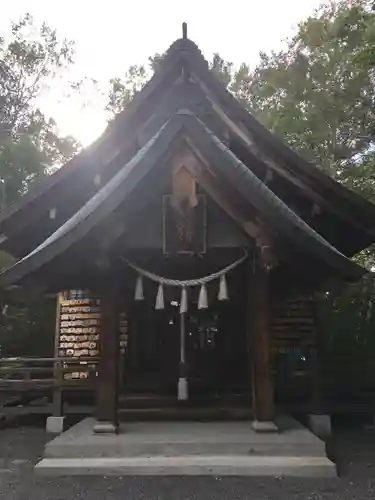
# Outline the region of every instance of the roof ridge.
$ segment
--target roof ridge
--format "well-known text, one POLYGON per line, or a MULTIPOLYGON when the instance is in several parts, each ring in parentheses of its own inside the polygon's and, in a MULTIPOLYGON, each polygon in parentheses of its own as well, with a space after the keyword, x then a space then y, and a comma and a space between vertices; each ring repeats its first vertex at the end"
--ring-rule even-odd
POLYGON ((143 178, 164 153, 173 138, 181 131, 183 119, 173 116, 167 120, 153 137, 135 154, 133 158, 124 165, 117 174, 113 177, 90 199, 66 221, 30 253, 25 256, 9 268, 0 273, 0 289, 22 279, 27 274, 42 266, 74 244, 96 226, 101 223, 104 217, 113 212, 113 208, 124 202, 124 190, 119 188, 124 186, 130 175, 137 172, 138 180, 134 180, 127 188, 129 194, 133 188, 133 184, 143 178), (149 162, 145 171, 141 172, 136 167, 143 161, 149 162), (156 151, 147 161, 146 153, 152 150, 156 151))
POLYGON ((259 189, 263 190, 265 193, 269 193, 280 207, 283 210, 294 218, 300 227, 306 229, 324 244, 336 252, 345 257, 342 253, 321 235, 305 221, 291 208, 250 169, 246 167, 243 163, 229 147, 223 143, 217 135, 199 118, 191 113, 189 114, 204 128, 207 133, 226 153, 232 157, 232 160, 236 161, 244 167, 245 167, 249 177, 251 176, 258 183, 259 189))
POLYGON ((181 38, 174 41, 166 51, 163 59, 160 64, 161 69, 165 68, 169 63, 171 59, 180 56, 184 57, 185 55, 192 56, 197 59, 195 60, 199 59, 201 64, 203 63, 209 71, 209 64, 200 49, 198 45, 190 39, 186 38, 181 38))
MULTIPOLYGON (((187 116, 186 123, 188 131, 192 130, 189 126, 189 120, 192 126, 196 124, 204 130, 211 143, 216 146, 216 149, 227 155, 231 162, 244 177, 250 181, 253 186, 254 192, 258 192, 268 204, 274 207, 280 215, 286 218, 292 226, 289 230, 283 232, 289 237, 293 234, 292 227, 297 228, 305 234, 309 238, 313 240, 332 255, 334 255, 341 260, 341 265, 347 265, 352 275, 358 278, 360 273, 366 271, 353 262, 343 254, 307 223, 296 213, 266 185, 258 178, 256 174, 246 167, 243 163, 199 118, 193 116, 193 123, 187 116)), ((197 129, 193 133, 193 140, 195 135, 199 133, 197 129)), ((200 140, 203 138, 203 134, 199 134, 200 140)))

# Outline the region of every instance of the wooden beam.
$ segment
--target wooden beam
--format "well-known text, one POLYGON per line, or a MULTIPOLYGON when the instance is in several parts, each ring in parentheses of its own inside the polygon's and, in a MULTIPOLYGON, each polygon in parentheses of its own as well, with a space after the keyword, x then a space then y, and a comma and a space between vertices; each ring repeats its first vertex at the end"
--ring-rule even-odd
POLYGON ((318 300, 314 294, 312 300, 313 302, 313 325, 315 340, 315 344, 310 349, 309 363, 311 382, 311 406, 313 414, 319 414, 324 413, 323 407, 324 407, 321 390, 321 375, 320 358, 319 354, 321 343, 321 330, 322 326, 319 324, 316 300, 318 300))
POLYGON ((196 193, 196 183, 194 178, 182 162, 179 166, 173 168, 172 173, 172 200, 173 204, 177 209, 185 204, 187 204, 190 208, 194 208, 198 203, 196 193))
POLYGON ((249 295, 248 320, 248 325, 251 350, 253 402, 255 419, 256 422, 265 423, 271 423, 275 417, 274 406, 274 394, 271 367, 270 311, 269 302, 269 275, 263 261, 260 248, 256 248, 253 255, 253 261, 249 263, 248 284, 249 295))
POLYGON ((97 401, 97 421, 93 431, 96 433, 117 433, 118 425, 117 407, 118 401, 118 367, 119 349, 118 326, 118 317, 117 298, 114 288, 109 285, 103 289, 100 296, 101 306, 100 356, 98 370, 97 401))
MULTIPOLYGON (((342 218, 351 224, 358 226, 360 222, 356 217, 332 204, 330 200, 322 196, 309 185, 306 180, 301 180, 293 171, 292 173, 286 164, 277 162, 268 154, 263 152, 257 145, 258 142, 251 132, 240 122, 236 121, 232 116, 229 116, 219 103, 210 96, 211 92, 202 80, 197 77, 196 80, 206 94, 207 98, 211 104, 213 110, 225 124, 233 134, 237 135, 251 153, 269 168, 298 188, 302 193, 321 209, 323 208, 332 213, 342 218)), ((367 230, 361 225, 360 228, 367 230)), ((301 170, 301 177, 304 175, 301 170)))
POLYGON ((270 238, 265 231, 260 229, 260 225, 256 223, 253 219, 243 213, 229 198, 225 193, 225 188, 216 176, 210 171, 204 158, 199 154, 199 159, 194 152, 188 150, 193 147, 189 142, 189 148, 180 152, 173 162, 174 168, 185 168, 190 174, 205 190, 224 212, 228 214, 244 231, 247 235, 264 245, 271 246, 270 238))
MULTIPOLYGON (((60 362, 54 362, 54 379, 57 383, 54 388, 53 393, 53 416, 58 417, 63 416, 63 394, 61 386, 63 375, 60 362)), ((61 310, 60 299, 60 292, 56 296, 56 308, 55 331, 55 337, 54 354, 55 358, 58 358, 59 347, 60 329, 60 314, 61 310)))

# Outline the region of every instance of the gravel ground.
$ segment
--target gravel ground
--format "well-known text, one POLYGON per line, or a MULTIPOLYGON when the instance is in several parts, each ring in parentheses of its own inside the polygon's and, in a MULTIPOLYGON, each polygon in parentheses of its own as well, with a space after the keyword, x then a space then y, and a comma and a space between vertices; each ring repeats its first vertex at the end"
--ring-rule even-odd
POLYGON ((229 478, 202 477, 168 478, 128 477, 121 478, 109 477, 83 477, 41 478, 34 475, 32 466, 42 455, 46 438, 42 420, 30 423, 20 422, 0 431, 0 499, 13 500, 112 500, 116 499, 137 500, 238 500, 242 499, 257 500, 339 500, 375 500, 375 431, 362 428, 341 428, 335 431, 329 453, 338 461, 340 478, 334 479, 229 478))

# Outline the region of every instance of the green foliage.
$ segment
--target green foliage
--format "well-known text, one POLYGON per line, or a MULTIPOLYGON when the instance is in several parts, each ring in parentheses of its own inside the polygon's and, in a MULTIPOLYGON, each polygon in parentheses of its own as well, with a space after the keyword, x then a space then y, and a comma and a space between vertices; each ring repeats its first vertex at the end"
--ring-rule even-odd
MULTIPOLYGON (((287 49, 269 54, 260 53, 260 62, 253 71, 244 63, 235 72, 232 64, 215 54, 210 64, 211 68, 235 96, 254 113, 257 118, 276 134, 283 138, 293 149, 325 170, 339 181, 370 199, 375 198, 374 181, 375 155, 373 145, 375 128, 374 87, 375 40, 375 12, 371 9, 372 3, 367 0, 342 0, 329 3, 300 24, 297 33, 289 43, 287 49)), ((162 54, 149 59, 149 66, 132 66, 123 79, 116 78, 111 81, 108 109, 114 114, 118 113, 145 84, 162 59, 162 54)))
POLYGON ((341 291, 334 290, 320 294, 317 302, 320 327, 320 334, 324 342, 325 354, 336 353, 344 356, 349 355, 365 355, 375 350, 375 337, 373 333, 375 328, 375 276, 371 273, 363 278, 360 282, 347 286, 341 291))
POLYGON ((336 179, 369 198, 374 197, 374 155, 372 149, 375 118, 374 98, 375 26, 375 13, 369 9, 370 2, 363 0, 345 0, 326 6, 300 24, 298 32, 285 51, 261 55, 261 62, 255 70, 240 81, 239 88, 240 96, 268 128, 288 142, 293 149, 323 168, 336 179))
MULTIPOLYGON (((14 201, 22 195, 36 179, 49 174, 68 159, 77 151, 78 145, 72 137, 62 138, 58 135, 55 122, 51 119, 47 120, 37 105, 44 90, 59 73, 72 63, 73 51, 73 44, 65 40, 60 41, 57 37, 56 32, 46 25, 37 27, 30 15, 25 15, 19 22, 12 24, 12 34, 9 40, 0 37, 0 209, 14 201)), ((20 298, 0 297, 0 342, 2 356, 53 356, 55 302, 36 295, 26 295, 20 298)), ((13 263, 13 258, 0 249, 0 271, 13 263)))
POLYGON ((132 100, 137 92, 143 88, 149 77, 146 67, 134 65, 129 68, 123 80, 117 77, 110 80, 110 88, 107 106, 106 105, 106 110, 110 112, 113 116, 119 112, 125 109, 132 100))
MULTIPOLYGON (((290 147, 340 182, 375 203, 375 150, 373 142, 375 131, 374 81, 375 53, 375 11, 371 2, 364 0, 342 0, 329 3, 300 24, 297 33, 289 43, 287 49, 269 54, 262 53, 257 67, 252 72, 244 63, 235 72, 232 65, 215 55, 213 69, 220 72, 222 80, 240 101, 268 128, 288 143, 290 147)), ((375 264, 374 250, 370 248, 356 257, 358 262, 369 269, 375 264)))
POLYGON ((232 79, 233 71, 233 64, 221 58, 219 54, 215 53, 211 62, 210 63, 210 68, 219 80, 227 87, 230 83, 232 79))
POLYGON ((63 70, 72 63, 73 51, 73 44, 65 40, 58 40, 56 32, 45 24, 38 28, 28 13, 17 23, 12 23, 12 35, 9 41, 0 37, 0 208, 4 207, 15 200, 28 189, 30 183, 41 176, 47 175, 55 168, 71 157, 77 150, 78 145, 72 137, 62 138, 58 136, 56 125, 52 119, 47 120, 38 107, 37 102, 46 86, 63 70))
POLYGON ((33 102, 50 79, 56 76, 58 71, 72 62, 73 50, 73 44, 65 40, 59 42, 55 31, 45 24, 38 28, 35 24, 30 14, 26 14, 16 23, 12 23, 12 36, 10 40, 0 39, 1 78, 0 83, 2 137, 12 134, 14 130, 28 130, 30 119, 34 111, 33 102))
POLYGON ((53 357, 54 351, 56 300, 46 298, 37 294, 27 295, 23 297, 17 296, 12 295, 7 301, 6 314, 2 316, 0 323, 0 342, 1 356, 6 357, 22 356, 53 357))

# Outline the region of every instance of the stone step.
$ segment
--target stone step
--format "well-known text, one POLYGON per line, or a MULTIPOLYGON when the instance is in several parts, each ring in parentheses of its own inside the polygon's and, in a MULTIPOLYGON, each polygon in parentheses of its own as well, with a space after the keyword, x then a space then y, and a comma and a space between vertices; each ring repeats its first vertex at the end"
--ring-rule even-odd
POLYGON ((161 456, 174 457, 187 455, 192 456, 222 456, 233 455, 246 457, 251 456, 301 456, 320 457, 325 454, 324 445, 318 443, 305 446, 293 443, 267 442, 211 442, 202 440, 201 442, 163 442, 158 443, 152 442, 132 443, 119 441, 115 443, 95 443, 62 445, 46 446, 44 456, 48 458, 132 458, 136 457, 161 456))
POLYGON ((122 394, 119 398, 119 410, 138 409, 170 408, 177 409, 186 408, 193 409, 203 407, 213 409, 217 407, 221 408, 230 407, 235 407, 251 408, 251 395, 244 393, 236 393, 217 396, 213 395, 206 395, 199 397, 193 397, 192 395, 188 401, 177 401, 177 393, 173 395, 134 394, 122 394))
POLYGON ((45 448, 44 457, 49 458, 121 458, 159 456, 173 457, 190 455, 195 456, 222 456, 231 455, 248 457, 253 455, 298 456, 309 456, 314 457, 325 456, 325 443, 296 422, 292 421, 293 428, 288 431, 270 434, 258 433, 253 431, 250 422, 231 422, 221 423, 213 422, 207 423, 203 422, 185 423, 176 422, 134 423, 129 422, 121 424, 120 433, 116 435, 99 435, 93 433, 94 419, 85 419, 48 443, 45 448))
POLYGON ((231 407, 227 406, 222 407, 218 406, 208 407, 203 406, 192 407, 181 405, 181 406, 137 408, 120 408, 118 411, 119 419, 125 421, 181 421, 218 421, 241 420, 251 420, 253 416, 253 412, 251 408, 247 407, 231 407))
POLYGON ((327 457, 264 456, 206 455, 204 456, 169 456, 101 458, 45 458, 35 466, 35 470, 38 474, 51 476, 62 475, 106 475, 121 476, 125 475, 136 476, 142 475, 155 476, 185 475, 244 476, 278 476, 321 477, 336 477, 336 467, 327 457))

